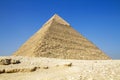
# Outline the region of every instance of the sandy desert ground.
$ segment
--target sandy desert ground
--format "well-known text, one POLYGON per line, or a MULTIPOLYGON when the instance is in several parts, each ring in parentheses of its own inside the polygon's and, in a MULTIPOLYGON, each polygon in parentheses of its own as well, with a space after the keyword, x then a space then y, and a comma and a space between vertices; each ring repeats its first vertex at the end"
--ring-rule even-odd
POLYGON ((40 58, 32 57, 22 57, 20 56, 16 57, 12 56, 8 56, 2 57, 1 55, 0 60, 0 80, 120 80, 120 60, 78 60, 62 59, 48 58, 38 57, 40 58), (2 64, 3 60, 4 62, 4 63, 8 63, 10 64, 2 64), (5 59, 9 60, 12 62, 7 61, 4 61, 5 59))

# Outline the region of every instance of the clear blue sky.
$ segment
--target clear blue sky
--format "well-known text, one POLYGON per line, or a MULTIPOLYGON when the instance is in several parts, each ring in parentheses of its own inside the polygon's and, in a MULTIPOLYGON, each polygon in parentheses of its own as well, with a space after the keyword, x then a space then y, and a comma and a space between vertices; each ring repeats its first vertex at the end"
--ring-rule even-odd
POLYGON ((120 0, 0 0, 0 56, 3 56, 10 55, 15 51, 32 35, 53 15, 56 13, 60 15, 63 18, 70 23, 72 27, 83 35, 95 44, 108 55, 114 59, 120 59, 120 0))

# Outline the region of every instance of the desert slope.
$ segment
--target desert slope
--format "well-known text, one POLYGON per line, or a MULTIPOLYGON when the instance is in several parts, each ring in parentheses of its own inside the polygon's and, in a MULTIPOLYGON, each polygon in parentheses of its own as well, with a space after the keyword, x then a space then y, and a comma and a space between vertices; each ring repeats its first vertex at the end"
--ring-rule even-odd
POLYGON ((0 57, 0 60, 5 59, 15 60, 19 60, 21 62, 17 63, 13 63, 5 65, 4 64, 0 64, 0 80, 120 80, 120 60, 79 60, 61 59, 49 58, 45 58, 39 57, 41 58, 31 57, 23 57, 19 56, 15 57, 13 56, 10 56, 6 57, 0 57))

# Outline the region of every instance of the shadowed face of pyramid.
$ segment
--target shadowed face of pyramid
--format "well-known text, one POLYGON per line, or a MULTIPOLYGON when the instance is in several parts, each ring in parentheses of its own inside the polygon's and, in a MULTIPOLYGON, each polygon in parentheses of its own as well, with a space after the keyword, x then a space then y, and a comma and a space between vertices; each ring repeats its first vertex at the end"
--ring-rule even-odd
POLYGON ((85 38, 79 33, 74 30, 70 25, 69 23, 68 23, 60 17, 59 16, 55 14, 52 18, 48 20, 38 32, 37 32, 17 50, 14 54, 14 55, 19 56, 27 56, 44 57, 55 58, 72 59, 83 59, 87 60, 102 59, 111 59, 100 50, 92 43, 85 38))

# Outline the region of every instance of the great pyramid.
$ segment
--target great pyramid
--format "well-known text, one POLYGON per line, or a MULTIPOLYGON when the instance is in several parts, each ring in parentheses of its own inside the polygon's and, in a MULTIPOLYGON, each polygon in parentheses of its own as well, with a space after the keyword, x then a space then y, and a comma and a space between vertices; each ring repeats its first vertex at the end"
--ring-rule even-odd
POLYGON ((68 23, 56 14, 44 24, 40 30, 39 30, 18 49, 13 55, 18 56, 28 56, 33 57, 31 56, 40 57, 58 58, 69 59, 75 59, 94 60, 111 59, 99 49, 91 42, 84 37, 79 33, 74 30, 70 25, 69 23, 68 23))

